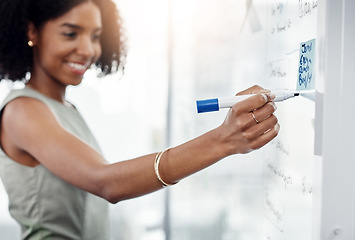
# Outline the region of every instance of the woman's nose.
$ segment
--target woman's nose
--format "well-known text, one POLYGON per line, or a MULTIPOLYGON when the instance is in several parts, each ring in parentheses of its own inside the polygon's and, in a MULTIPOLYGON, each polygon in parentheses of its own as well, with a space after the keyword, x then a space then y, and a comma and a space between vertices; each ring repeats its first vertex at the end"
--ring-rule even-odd
POLYGON ((94 56, 95 54, 95 44, 92 40, 91 37, 82 37, 78 45, 77 52, 80 55, 86 58, 89 58, 94 56))

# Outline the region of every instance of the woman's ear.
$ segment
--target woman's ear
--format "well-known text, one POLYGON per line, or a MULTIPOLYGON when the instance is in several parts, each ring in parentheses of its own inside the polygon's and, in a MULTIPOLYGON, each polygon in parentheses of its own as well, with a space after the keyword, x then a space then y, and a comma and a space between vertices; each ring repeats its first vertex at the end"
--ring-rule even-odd
POLYGON ((36 27, 35 26, 32 22, 29 22, 28 25, 27 35, 28 37, 28 45, 31 47, 35 46, 37 42, 37 32, 38 32, 36 27))

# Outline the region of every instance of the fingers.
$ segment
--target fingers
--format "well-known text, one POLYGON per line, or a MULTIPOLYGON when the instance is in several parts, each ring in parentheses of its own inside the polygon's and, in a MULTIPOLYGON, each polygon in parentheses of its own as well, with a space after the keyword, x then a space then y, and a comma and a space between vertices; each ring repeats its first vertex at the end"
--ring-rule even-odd
POLYGON ((244 135, 246 139, 249 143, 249 148, 252 150, 258 149, 260 148, 269 142, 278 135, 278 134, 280 127, 277 119, 273 114, 266 119, 258 124, 251 127, 244 132, 244 135))
POLYGON ((270 93, 270 90, 265 89, 257 85, 255 85, 251 87, 236 94, 237 95, 256 94, 259 93, 270 93))
POLYGON ((262 94, 257 94, 246 99, 238 103, 233 106, 235 112, 251 112, 255 110, 256 109, 262 108, 265 104, 273 100, 274 95, 273 97, 271 94, 260 93, 262 94))
POLYGON ((230 114, 233 118, 238 120, 239 126, 242 130, 246 130, 251 127, 262 122, 273 114, 276 110, 276 106, 274 102, 267 102, 264 97, 260 97, 259 95, 256 95, 238 103, 233 106, 231 110, 230 114), (259 101, 256 104, 255 101, 259 101), (258 108, 259 105, 263 105, 258 108))
POLYGON ((270 130, 264 133, 254 140, 250 145, 251 145, 250 148, 254 150, 261 148, 263 146, 268 143, 277 136, 280 128, 279 124, 278 123, 272 127, 270 130))
POLYGON ((250 141, 259 137, 271 130, 277 123, 278 125, 278 121, 275 115, 272 115, 263 121, 256 124, 255 124, 251 127, 245 131, 245 134, 250 141))
POLYGON ((230 110, 222 126, 221 131, 223 132, 222 136, 226 136, 224 142, 228 144, 228 152, 232 154, 239 153, 246 153, 259 148, 265 145, 278 135, 279 129, 280 127, 277 119, 274 113, 276 110, 276 105, 273 101, 274 97, 269 91, 257 86, 252 87, 238 94, 256 94, 248 98, 235 104, 230 110))
POLYGON ((251 111, 253 117, 256 122, 257 123, 261 122, 267 118, 276 111, 277 108, 274 102, 269 102, 263 106, 262 107, 252 111, 252 113, 251 111))
POLYGON ((255 96, 253 96, 243 101, 246 101, 245 108, 240 109, 242 110, 251 111, 255 109, 257 109, 261 107, 268 102, 273 100, 276 97, 270 93, 272 92, 257 85, 255 85, 247 89, 236 94, 236 95, 240 95, 255 94, 255 96))

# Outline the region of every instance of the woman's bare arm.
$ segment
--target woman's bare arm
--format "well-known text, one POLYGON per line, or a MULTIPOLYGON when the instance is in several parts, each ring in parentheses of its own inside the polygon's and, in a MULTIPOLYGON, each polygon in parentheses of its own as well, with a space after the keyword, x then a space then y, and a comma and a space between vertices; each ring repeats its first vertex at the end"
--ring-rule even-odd
MULTIPOLYGON (((64 129, 47 106, 43 103, 37 100, 29 98, 18 98, 9 103, 3 112, 1 130, 1 142, 16 149, 20 152, 26 152, 56 175, 68 182, 82 189, 102 197, 111 202, 115 202, 125 199, 136 197, 157 190, 162 187, 155 174, 153 166, 156 153, 125 161, 110 164, 97 152, 91 147, 64 129)), ((275 109, 273 104, 261 93, 237 104, 231 109, 222 125, 198 137, 179 146, 172 148, 163 155, 159 167, 160 175, 165 182, 172 183, 211 165, 223 158, 232 154, 248 152, 261 147, 273 139, 278 133, 278 125, 277 120, 273 113, 275 109), (261 123, 257 124, 250 114, 253 109, 261 123)))

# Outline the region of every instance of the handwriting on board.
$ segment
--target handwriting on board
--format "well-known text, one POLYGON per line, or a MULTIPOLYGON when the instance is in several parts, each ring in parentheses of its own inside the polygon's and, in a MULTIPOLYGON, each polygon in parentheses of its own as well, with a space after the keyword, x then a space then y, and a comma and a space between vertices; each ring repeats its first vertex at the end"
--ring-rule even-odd
POLYGON ((274 61, 272 61, 267 64, 267 75, 269 80, 273 87, 274 86, 283 87, 287 88, 287 79, 289 76, 290 63, 290 59, 284 58, 285 59, 281 59, 274 61))
POLYGON ((287 15, 288 5, 285 1, 275 0, 271 5, 271 11, 272 21, 270 25, 271 29, 271 34, 278 34, 283 33, 289 30, 292 26, 292 22, 291 18, 287 15))
POLYGON ((312 11, 318 7, 318 0, 312 0, 314 1, 306 0, 299 0, 299 18, 305 17, 306 16, 312 14, 312 11))
POLYGON ((265 199, 266 203, 265 216, 267 219, 278 231, 283 233, 284 231, 283 221, 284 219, 284 206, 283 208, 282 204, 276 203, 274 199, 272 199, 270 195, 271 195, 270 191, 266 187, 265 191, 266 195, 265 199))
POLYGON ((298 73, 297 90, 309 90, 314 89, 314 81, 315 77, 314 73, 314 69, 313 67, 315 63, 315 39, 313 39, 306 42, 301 43, 300 46, 299 65, 298 69, 298 73))
POLYGON ((269 164, 267 166, 271 173, 278 178, 281 179, 284 184, 285 189, 287 189, 287 187, 293 183, 293 180, 291 175, 286 174, 284 170, 278 168, 278 167, 271 163, 267 163, 269 164))

